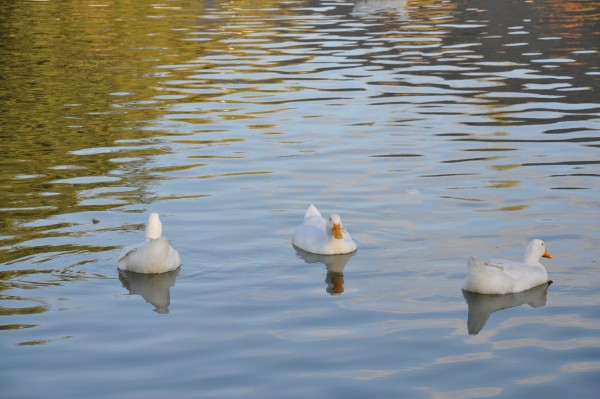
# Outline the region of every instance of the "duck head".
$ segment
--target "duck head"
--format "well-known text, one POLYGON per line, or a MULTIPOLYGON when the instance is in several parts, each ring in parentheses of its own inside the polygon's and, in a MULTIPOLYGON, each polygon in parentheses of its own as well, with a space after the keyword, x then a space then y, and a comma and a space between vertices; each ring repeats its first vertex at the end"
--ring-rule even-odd
POLYGON ((542 240, 538 239, 533 239, 528 245, 525 254, 524 259, 525 263, 538 262, 541 257, 546 257, 544 258, 552 259, 552 255, 548 251, 545 244, 542 240))
POLYGON ((336 214, 332 214, 329 219, 326 226, 327 232, 328 234, 333 236, 336 239, 342 239, 343 237, 342 228, 342 224, 340 216, 336 214))
POLYGON ((148 221, 146 228, 145 237, 148 239, 156 239, 161 237, 162 233, 162 225, 158 213, 150 213, 148 221))

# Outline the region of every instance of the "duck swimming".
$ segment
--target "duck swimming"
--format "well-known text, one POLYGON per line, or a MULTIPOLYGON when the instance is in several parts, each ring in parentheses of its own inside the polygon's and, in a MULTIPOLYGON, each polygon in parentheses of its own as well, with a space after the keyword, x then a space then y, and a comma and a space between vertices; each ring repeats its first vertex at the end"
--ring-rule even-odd
POLYGON ((341 219, 338 214, 332 214, 328 220, 322 217, 319 211, 315 206, 311 204, 306 211, 303 222, 296 230, 292 241, 293 245, 305 251, 316 254, 325 255, 332 255, 345 254, 353 252, 357 249, 357 245, 352 239, 349 233, 343 227, 341 219))
POLYGON ((119 258, 118 265, 119 269, 140 273, 150 274, 155 273, 162 273, 172 271, 178 268, 181 264, 180 255, 170 244, 167 238, 162 236, 162 225, 158 213, 150 213, 145 234, 146 240, 142 243, 124 248, 119 258))
POLYGON ((545 268, 540 261, 541 257, 552 258, 543 241, 539 239, 534 239, 528 245, 522 262, 518 262, 506 260, 499 260, 493 259, 489 261, 485 261, 471 257, 468 259, 468 273, 462 289, 466 291, 474 292, 482 294, 501 294, 518 293, 548 282, 548 276, 545 268))

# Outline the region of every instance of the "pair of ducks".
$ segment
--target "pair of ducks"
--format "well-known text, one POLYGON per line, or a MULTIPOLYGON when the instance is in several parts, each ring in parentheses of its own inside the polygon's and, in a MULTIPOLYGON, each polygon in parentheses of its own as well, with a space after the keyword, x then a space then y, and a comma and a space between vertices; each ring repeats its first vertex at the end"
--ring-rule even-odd
MULTIPOLYGON (((468 273, 463 286, 463 290, 484 294, 505 294, 521 292, 548 282, 547 271, 540 261, 541 257, 552 258, 542 240, 534 239, 528 244, 522 263, 505 260, 497 260, 485 261, 470 257, 468 263, 468 273)), ((179 253, 171 246, 167 238, 162 236, 162 226, 158 213, 152 213, 149 217, 145 235, 146 241, 136 245, 124 248, 119 258, 119 269, 140 273, 163 273, 177 269, 181 264, 179 253)), ((319 211, 314 205, 310 205, 305 214, 302 224, 296 229, 292 244, 305 251, 321 255, 338 255, 354 252, 358 247, 349 234, 343 227, 340 216, 333 213, 328 220, 322 217, 319 211)))

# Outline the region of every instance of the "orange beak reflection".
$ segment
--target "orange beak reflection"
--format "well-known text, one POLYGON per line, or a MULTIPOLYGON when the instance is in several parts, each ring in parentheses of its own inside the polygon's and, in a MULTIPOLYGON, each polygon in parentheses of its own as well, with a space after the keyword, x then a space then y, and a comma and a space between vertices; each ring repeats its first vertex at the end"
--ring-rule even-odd
POLYGON ((552 259, 552 256, 546 249, 544 253, 542 256, 549 259, 552 259))
POLYGON ((334 237, 337 239, 342 239, 343 237, 341 226, 340 224, 334 224, 332 229, 334 237))

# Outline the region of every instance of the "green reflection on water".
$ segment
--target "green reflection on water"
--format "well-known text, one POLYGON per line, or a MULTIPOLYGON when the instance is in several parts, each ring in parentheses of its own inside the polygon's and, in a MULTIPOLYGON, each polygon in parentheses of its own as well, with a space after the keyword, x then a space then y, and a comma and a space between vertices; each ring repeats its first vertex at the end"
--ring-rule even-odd
MULTIPOLYGON (((56 285, 90 276, 82 271, 72 270, 68 264, 61 270, 52 270, 65 254, 77 254, 78 265, 96 261, 99 252, 114 251, 117 247, 98 243, 93 239, 83 239, 90 227, 54 220, 57 215, 103 211, 128 204, 148 201, 151 179, 141 177, 149 172, 144 166, 148 158, 173 151, 158 139, 148 139, 157 136, 157 131, 144 128, 160 115, 162 100, 152 97, 160 94, 156 89, 166 74, 156 68, 166 57, 173 63, 186 61, 203 51, 202 46, 177 39, 176 24, 192 25, 200 3, 189 1, 184 5, 195 13, 182 13, 175 9, 154 8, 142 1, 107 1, 104 7, 92 7, 89 2, 63 1, 59 2, 9 2, 0 7, 0 134, 3 155, 0 159, 0 265, 0 292, 13 294, 1 296, 0 316, 39 314, 49 310, 50 304, 30 297, 30 290, 43 286, 56 285), (120 159, 129 159, 126 173, 119 173, 120 159), (50 269, 39 270, 39 264, 49 262, 50 269)), ((7 330, 35 327, 34 324, 10 323, 0 327, 7 330)), ((34 340, 17 344, 23 346, 46 344, 50 340, 34 340)))
MULTIPOLYGON (((191 136, 202 133, 226 133, 227 129, 214 129, 215 118, 204 118, 204 113, 216 114, 221 121, 252 119, 263 111, 249 110, 247 114, 226 105, 237 100, 219 100, 220 109, 203 109, 202 104, 232 93, 206 87, 202 80, 189 76, 190 70, 201 71, 212 69, 214 64, 200 64, 205 54, 226 54, 236 46, 223 36, 242 37, 250 33, 243 26, 235 27, 236 15, 228 13, 232 7, 241 13, 272 15, 274 5, 283 16, 299 4, 238 2, 234 5, 182 0, 168 6, 128 0, 108 0, 99 5, 75 0, 60 2, 11 2, 0 8, 0 114, 0 135, 3 155, 0 159, 0 265, 0 291, 15 291, 0 309, 2 315, 17 315, 46 312, 50 305, 16 306, 28 300, 27 290, 43 285, 62 285, 65 281, 91 277, 78 266, 103 261, 101 253, 115 251, 121 243, 107 245, 99 240, 101 233, 113 229, 91 220, 96 213, 164 200, 202 198, 209 194, 154 193, 155 181, 172 179, 173 173, 204 168, 204 163, 155 164, 156 157, 177 153, 177 146, 225 146, 246 141, 237 137, 178 140, 171 140, 169 136, 191 136), (214 7, 223 7, 223 19, 232 21, 224 32, 223 20, 202 18, 215 12, 214 7), (201 105, 173 116, 169 107, 176 103, 201 105), (197 30, 218 32, 213 40, 193 40, 197 30), (47 269, 39 270, 42 263, 46 263, 47 269), (71 254, 75 260, 65 260, 71 254)), ((272 171, 199 172, 196 178, 266 174, 272 171)), ((197 154, 185 159, 235 159, 243 155, 197 154)), ((243 63, 231 73, 246 74, 243 63)), ((237 93, 251 92, 255 89, 239 86, 237 93)), ((119 231, 144 227, 120 225, 119 231)), ((251 51, 237 48, 236 58, 251 51)), ((4 329, 26 328, 13 323, 4 329)), ((265 128, 271 125, 257 125, 253 128, 265 128)), ((43 343, 31 341, 22 345, 43 343)))
MULTIPOLYGON (((15 2, 0 10, 0 18, 4 27, 0 47, 2 61, 0 74, 7 78, 0 80, 0 112, 4 155, 1 161, 0 178, 4 185, 0 193, 0 205, 4 213, 1 229, 3 235, 13 235, 14 220, 30 220, 70 210, 79 205, 78 191, 82 188, 69 184, 57 184, 67 179, 89 178, 88 188, 95 186, 93 177, 111 175, 115 165, 109 162, 115 156, 110 151, 92 156, 82 156, 75 151, 88 148, 112 147, 117 140, 139 136, 152 136, 156 133, 131 128, 157 117, 159 102, 154 100, 147 106, 140 106, 139 101, 151 98, 161 77, 156 71, 156 63, 167 55, 178 54, 173 60, 185 59, 198 50, 184 41, 176 41, 172 30, 175 16, 167 10, 156 9, 133 1, 108 3, 106 7, 92 7, 86 2, 37 3, 15 2), (146 21, 152 14, 161 14, 151 24, 146 21)), ((102 186, 123 185, 119 178, 112 182, 100 181, 102 186)), ((191 14, 177 14, 177 21, 187 18, 191 21, 191 14)), ((153 149, 148 149, 145 155, 153 155, 153 149)))
POLYGON ((62 253, 76 251, 92 252, 107 249, 75 245, 58 247, 50 245, 17 246, 34 239, 70 235, 69 225, 60 223, 34 227, 27 223, 66 213, 106 210, 145 199, 148 183, 136 178, 140 173, 119 174, 114 160, 129 157, 134 159, 128 167, 129 171, 143 164, 148 157, 171 151, 158 140, 140 143, 139 139, 156 136, 158 132, 143 128, 159 116, 161 101, 153 98, 157 93, 155 88, 166 73, 157 71, 157 67, 166 58, 175 63, 188 60, 202 51, 204 47, 178 39, 177 24, 192 25, 201 3, 193 2, 178 2, 192 12, 182 13, 180 7, 155 7, 135 1, 104 1, 105 7, 93 7, 88 2, 68 1, 64 2, 11 2, 0 8, 0 77, 0 129, 3 156, 0 160, 0 207, 2 214, 0 221, 0 262, 7 262, 45 251, 62 253), (132 140, 125 145, 118 144, 121 140, 132 140))

